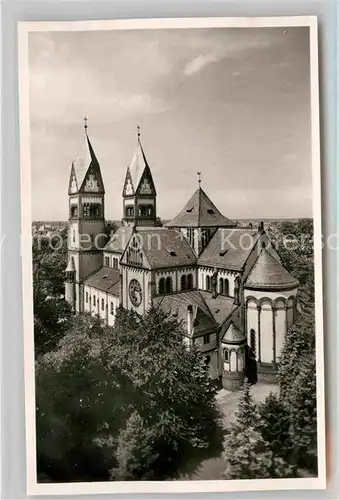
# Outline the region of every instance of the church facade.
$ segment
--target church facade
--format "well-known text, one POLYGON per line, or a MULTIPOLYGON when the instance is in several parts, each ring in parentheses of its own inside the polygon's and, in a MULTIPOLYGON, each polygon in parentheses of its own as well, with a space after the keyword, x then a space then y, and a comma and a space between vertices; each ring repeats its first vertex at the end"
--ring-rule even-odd
POLYGON ((286 333, 295 321, 298 287, 298 282, 284 267, 261 222, 257 229, 244 229, 220 213, 203 189, 199 179, 199 186, 177 216, 163 225, 157 214, 157 192, 150 168, 138 133, 137 146, 127 170, 122 194, 123 216, 121 225, 107 241, 105 234, 105 192, 101 169, 85 126, 83 149, 72 163, 68 190, 69 206, 68 263, 66 270, 65 297, 77 313, 85 312, 98 316, 109 325, 113 325, 118 306, 133 309, 143 316, 150 307, 161 308, 181 321, 184 328, 183 342, 190 348, 193 344, 197 346, 209 367, 211 377, 228 390, 238 390, 251 365, 255 365, 260 377, 274 378, 286 333))

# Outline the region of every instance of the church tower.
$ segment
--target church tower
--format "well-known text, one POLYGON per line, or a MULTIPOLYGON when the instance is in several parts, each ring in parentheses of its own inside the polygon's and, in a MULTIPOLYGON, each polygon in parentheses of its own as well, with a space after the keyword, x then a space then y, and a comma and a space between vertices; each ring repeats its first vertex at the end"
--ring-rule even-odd
POLYGON ((127 169, 123 191, 123 217, 122 221, 124 225, 150 227, 160 225, 159 219, 157 219, 156 208, 156 192, 150 168, 147 161, 140 139, 140 129, 138 126, 137 141, 137 146, 131 162, 127 169))
POLYGON ((82 299, 82 282, 89 275, 102 266, 102 250, 106 240, 105 229, 104 197, 105 193, 99 164, 87 132, 87 118, 85 118, 84 137, 76 158, 72 163, 68 190, 69 202, 68 256, 68 264, 66 270, 65 297, 76 312, 81 312, 83 308, 82 299))

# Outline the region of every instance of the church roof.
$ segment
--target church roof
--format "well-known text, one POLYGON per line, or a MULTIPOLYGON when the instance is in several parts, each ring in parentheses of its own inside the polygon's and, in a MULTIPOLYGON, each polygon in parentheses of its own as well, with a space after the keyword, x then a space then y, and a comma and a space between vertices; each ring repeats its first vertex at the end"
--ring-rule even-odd
POLYGON ((198 260, 198 265, 241 271, 257 241, 262 234, 256 230, 248 229, 241 229, 233 228, 233 229, 219 228, 201 254, 198 260))
POLYGON ((129 226, 120 226, 112 236, 104 248, 104 251, 109 252, 114 252, 122 254, 124 251, 130 239, 133 232, 133 227, 129 226))
POLYGON ((194 335, 201 335, 204 331, 210 332, 211 330, 215 330, 216 325, 213 317, 200 291, 188 291, 180 293, 169 295, 155 297, 153 300, 153 304, 155 308, 159 307, 166 312, 170 313, 173 317, 182 322, 183 327, 187 332, 187 319, 188 313, 187 308, 190 304, 193 309, 193 331, 194 335))
POLYGON ((188 266, 193 266, 196 262, 196 257, 191 247, 187 241, 182 235, 180 231, 173 228, 158 227, 144 228, 139 227, 136 232, 141 235, 141 244, 146 259, 151 269, 156 269, 169 267, 188 266))
POLYGON ((291 275, 266 249, 262 249, 251 270, 245 283, 245 288, 275 289, 298 287, 298 280, 291 275))
POLYGON ((213 299, 212 293, 204 291, 200 292, 210 311, 213 316, 215 321, 218 325, 222 325, 237 308, 238 306, 234 304, 234 299, 230 297, 227 297, 223 295, 219 295, 213 299))
POLYGON ((235 227, 236 223, 223 216, 200 186, 177 216, 166 224, 167 226, 174 227, 235 227))
POLYGON ((84 280, 84 284, 90 286, 99 290, 107 292, 112 295, 119 297, 120 293, 120 273, 118 269, 114 269, 107 267, 102 267, 97 271, 84 280))
POLYGON ((80 190, 85 179, 87 173, 92 166, 97 173, 100 179, 101 184, 103 185, 100 169, 99 163, 96 156, 89 137, 87 133, 87 126, 85 126, 85 133, 78 148, 76 156, 72 163, 71 180, 74 173, 77 189, 76 191, 69 191, 71 192, 75 192, 80 190))
POLYGON ((226 342, 236 343, 243 342, 246 338, 245 334, 231 321, 231 322, 229 326, 224 334, 222 341, 228 343, 226 342))
POLYGON ((123 195, 134 195, 137 191, 142 178, 146 175, 148 180, 151 182, 151 186, 152 194, 156 196, 156 192, 149 165, 146 158, 141 142, 140 138, 140 134, 138 130, 138 137, 137 146, 132 158, 131 162, 127 169, 125 182, 124 187, 123 195), (131 189, 130 193, 127 189, 127 182, 131 184, 131 189))

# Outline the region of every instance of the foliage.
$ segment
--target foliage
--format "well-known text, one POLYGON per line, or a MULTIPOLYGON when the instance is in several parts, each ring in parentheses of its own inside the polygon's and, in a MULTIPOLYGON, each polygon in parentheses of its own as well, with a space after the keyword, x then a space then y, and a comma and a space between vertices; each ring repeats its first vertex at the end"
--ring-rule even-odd
POLYGON ((269 444, 264 438, 262 433, 263 425, 257 406, 250 393, 250 387, 246 379, 239 399, 238 408, 235 421, 231 426, 227 434, 224 445, 225 475, 225 479, 247 479, 270 478, 288 477, 292 472, 292 468, 284 462, 282 458, 274 453, 269 444))
POLYGON ((300 282, 298 297, 298 313, 296 322, 286 335, 279 365, 278 377, 279 389, 279 397, 268 397, 260 409, 263 422, 262 433, 276 453, 286 459, 293 467, 306 468, 316 474, 317 466, 317 424, 316 391, 315 344, 314 292, 313 221, 306 219, 293 223, 288 221, 280 224, 279 229, 282 236, 294 237, 299 244, 292 247, 278 247, 284 265, 300 282))
POLYGON ((38 356, 53 349, 65 333, 67 326, 67 322, 71 315, 71 309, 64 299, 64 284, 65 270, 67 263, 67 248, 65 239, 67 235, 60 233, 59 237, 49 238, 40 236, 33 238, 32 252, 33 260, 33 285, 34 307, 34 321, 35 351, 38 356))
POLYGON ((290 437, 294 446, 294 450, 299 466, 306 468, 316 473, 317 471, 317 420, 316 397, 316 371, 315 354, 313 353, 302 361, 299 372, 295 380, 295 383, 291 390, 290 401, 290 437))
POLYGON ((215 389, 205 365, 198 352, 187 350, 183 344, 181 325, 162 311, 152 310, 143 318, 133 312, 121 309, 118 313, 115 328, 104 326, 99 320, 86 315, 74 317, 69 330, 60 342, 56 350, 43 356, 37 365, 37 422, 39 474, 45 474, 52 480, 163 479, 176 477, 190 466, 192 456, 198 457, 214 452, 220 440, 219 416, 215 402, 215 389))

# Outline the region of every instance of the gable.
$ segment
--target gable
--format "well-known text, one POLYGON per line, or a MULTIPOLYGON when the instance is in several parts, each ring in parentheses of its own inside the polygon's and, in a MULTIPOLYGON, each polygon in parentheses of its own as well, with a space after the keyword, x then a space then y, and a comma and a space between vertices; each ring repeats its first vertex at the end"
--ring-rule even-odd
POLYGON ((128 167, 126 174, 125 181, 123 189, 123 196, 131 196, 134 194, 134 190, 131 175, 130 170, 128 167))
POLYGON ((141 195, 145 195, 156 196, 156 193, 154 184, 152 176, 149 168, 147 164, 146 166, 140 180, 139 185, 138 183, 136 194, 141 195))
POLYGON ((70 177, 69 184, 68 194, 74 194, 78 191, 78 187, 75 173, 74 166, 72 165, 70 177))
POLYGON ((137 267, 146 269, 150 269, 150 266, 145 255, 143 247, 142 242, 137 234, 133 234, 128 243, 122 256, 121 260, 121 264, 128 265, 133 267, 137 267))
POLYGON ((90 193, 95 193, 104 194, 104 188, 99 166, 92 162, 89 167, 83 180, 80 190, 81 192, 90 193))

